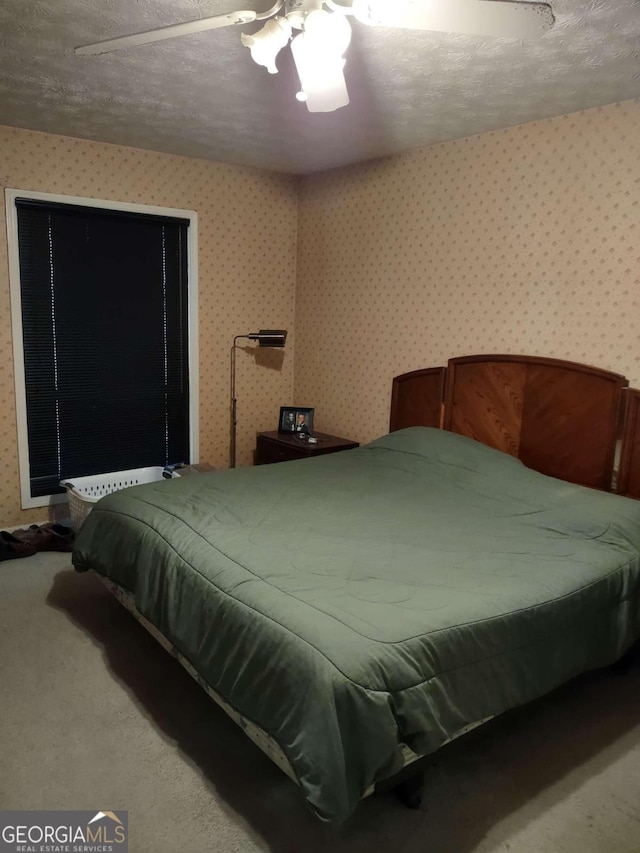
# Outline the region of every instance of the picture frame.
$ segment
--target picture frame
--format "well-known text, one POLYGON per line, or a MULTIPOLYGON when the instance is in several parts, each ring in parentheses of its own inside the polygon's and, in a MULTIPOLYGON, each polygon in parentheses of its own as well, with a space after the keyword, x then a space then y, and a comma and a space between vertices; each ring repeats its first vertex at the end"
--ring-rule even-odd
POLYGON ((313 433, 313 429, 314 409, 309 407, 293 406, 285 406, 280 408, 280 414, 278 428, 278 433, 291 435, 300 434, 305 434, 309 435, 313 433))

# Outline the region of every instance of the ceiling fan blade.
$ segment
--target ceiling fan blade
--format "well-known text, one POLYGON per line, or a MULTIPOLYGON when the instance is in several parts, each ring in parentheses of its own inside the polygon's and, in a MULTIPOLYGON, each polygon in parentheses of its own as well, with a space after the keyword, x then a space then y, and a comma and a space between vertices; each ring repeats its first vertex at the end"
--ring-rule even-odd
POLYGON ((232 13, 210 17, 183 23, 171 25, 149 31, 115 38, 75 48, 75 54, 80 55, 88 55, 101 54, 129 47, 144 45, 158 41, 233 25, 253 22, 260 16, 254 11, 240 11, 232 13))
POLYGON ((393 4, 382 0, 354 0, 353 13, 361 20, 371 25, 434 31, 521 39, 538 37, 553 26, 555 19, 550 5, 546 3, 530 2, 513 2, 509 0, 397 0, 393 4))

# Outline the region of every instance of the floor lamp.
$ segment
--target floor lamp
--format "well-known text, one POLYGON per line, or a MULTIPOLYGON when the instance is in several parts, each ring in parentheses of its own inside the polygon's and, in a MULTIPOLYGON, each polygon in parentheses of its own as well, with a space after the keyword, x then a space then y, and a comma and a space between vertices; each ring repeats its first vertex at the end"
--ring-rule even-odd
POLYGON ((241 339, 246 339, 257 341, 260 347, 281 348, 285 346, 287 330, 261 330, 257 333, 252 333, 235 336, 231 350, 231 431, 230 454, 230 467, 235 469, 236 465, 237 408, 236 389, 236 363, 237 341, 241 339))

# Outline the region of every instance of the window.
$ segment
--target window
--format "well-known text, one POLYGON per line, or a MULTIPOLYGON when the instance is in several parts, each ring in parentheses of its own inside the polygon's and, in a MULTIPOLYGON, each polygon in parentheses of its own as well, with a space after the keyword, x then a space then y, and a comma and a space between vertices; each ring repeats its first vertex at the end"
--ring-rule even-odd
POLYGON ((186 211, 162 210, 135 205, 120 206, 88 200, 38 195, 7 190, 7 208, 10 220, 10 252, 14 252, 11 281, 23 507, 48 504, 51 496, 61 492, 60 479, 197 459, 197 393, 194 332, 195 282, 192 267, 195 214, 186 211))

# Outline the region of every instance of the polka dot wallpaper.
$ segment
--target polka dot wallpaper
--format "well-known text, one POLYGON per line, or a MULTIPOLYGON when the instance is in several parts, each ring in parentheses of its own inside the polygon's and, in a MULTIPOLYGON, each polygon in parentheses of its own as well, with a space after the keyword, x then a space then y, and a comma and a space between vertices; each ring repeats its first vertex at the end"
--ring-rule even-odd
MULTIPOLYGON (((297 188, 293 178, 244 167, 235 167, 152 152, 0 127, 0 185, 6 187, 197 210, 199 223, 200 458, 218 467, 228 466, 230 413, 229 394, 231 345, 234 335, 266 328, 285 328, 293 332, 296 258, 297 188)), ((280 405, 291 401, 293 386, 293 334, 289 336, 286 351, 238 352, 237 364, 238 418, 238 464, 251 464, 256 430, 276 428, 280 405)), ((0 455, 0 523, 5 527, 46 519, 47 509, 21 511, 20 503, 7 247, 3 196, 0 241, 0 455)))
POLYGON ((524 353, 576 360, 620 372, 640 387, 640 159, 637 154, 640 135, 640 101, 632 101, 442 144, 391 158, 304 178, 300 183, 296 325, 296 402, 315 407, 317 428, 364 442, 387 431, 392 377, 404 371, 443 364, 450 357, 474 353, 524 353))
MULTIPOLYGON (((249 465, 256 430, 275 428, 280 404, 292 403, 316 407, 316 428, 364 442, 387 431, 392 376, 418 367, 442 364, 451 356, 483 352, 517 352, 573 359, 621 372, 640 388, 640 161, 635 153, 640 135, 640 101, 632 101, 498 131, 332 172, 296 179, 263 171, 0 127, 0 180, 1 186, 191 209, 199 212, 201 459, 220 467, 228 465, 230 348, 233 336, 264 327, 289 329, 286 351, 243 349, 238 352, 238 462, 249 465), (294 378, 294 321, 297 342, 294 378)), ((0 519, 3 527, 43 519, 46 510, 20 511, 6 231, 0 221, 0 519)))

